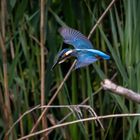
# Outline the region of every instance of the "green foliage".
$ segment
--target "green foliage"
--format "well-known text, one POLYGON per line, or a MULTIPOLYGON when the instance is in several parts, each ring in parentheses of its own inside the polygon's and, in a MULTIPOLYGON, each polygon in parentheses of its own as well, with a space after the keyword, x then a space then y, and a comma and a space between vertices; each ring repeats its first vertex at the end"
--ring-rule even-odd
MULTIPOLYGON (((106 77, 110 79, 116 72, 118 73, 115 79, 116 83, 140 93, 140 38, 140 30, 139 26, 140 20, 140 0, 120 0, 115 3, 95 31, 90 39, 96 49, 102 50, 111 56, 111 60, 98 62, 86 68, 84 68, 73 71, 62 89, 53 103, 55 105, 64 105, 80 104, 85 98, 89 97, 87 104, 94 108, 98 115, 139 112, 140 110, 140 106, 121 97, 115 95, 110 92, 101 90, 98 94, 92 94, 100 88, 100 82, 106 77)), ((6 41, 5 45, 7 54, 8 84, 8 90, 10 95, 10 99, 12 112, 12 119, 14 123, 24 112, 37 105, 40 104, 40 80, 41 74, 40 61, 40 47, 39 43, 40 39, 40 5, 39 1, 29 0, 12 0, 8 1, 7 0, 6 41)), ((110 1, 98 0, 61 0, 48 0, 46 3, 46 9, 45 14, 46 18, 45 33, 46 31, 45 50, 45 103, 47 104, 59 86, 70 66, 71 62, 57 66, 52 72, 51 70, 55 57, 58 51, 65 47, 71 47, 64 45, 57 29, 62 26, 69 26, 78 30, 87 36, 99 17, 107 7, 110 1)), ((70 139, 74 140, 83 139, 98 139, 105 140, 119 139, 128 140, 139 139, 140 131, 140 122, 138 117, 132 118, 127 117, 123 118, 119 118, 103 120, 105 131, 99 126, 96 126, 93 121, 76 124, 70 126, 66 126, 65 129, 57 129, 49 134, 49 139, 70 139)), ((25 117, 14 129, 15 138, 28 134, 34 125, 41 112, 37 110, 25 117)), ((48 114, 52 114, 56 120, 62 120, 70 111, 62 108, 57 110, 53 108, 50 109, 48 114)), ((1 88, 0 93, 4 97, 4 83, 2 57, 2 52, 0 49, 0 78, 1 88)), ((1 113, 0 114, 0 127, 1 131, 0 135, 0 139, 3 139, 6 130, 4 123, 3 106, 0 106, 1 113)), ((70 121, 81 118, 77 114, 69 116, 65 121, 70 121)), ((83 117, 91 117, 87 111, 83 111, 83 117)), ((38 128, 42 129, 41 122, 38 128)), ((36 138, 36 139, 41 137, 41 135, 36 138)), ((49 121, 49 126, 51 125, 49 121)))

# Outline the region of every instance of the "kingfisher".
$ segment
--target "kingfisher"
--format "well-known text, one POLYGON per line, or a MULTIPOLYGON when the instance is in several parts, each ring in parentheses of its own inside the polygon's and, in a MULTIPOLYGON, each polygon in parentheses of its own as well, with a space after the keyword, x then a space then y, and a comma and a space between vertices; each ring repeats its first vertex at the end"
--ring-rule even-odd
POLYGON ((85 67, 97 61, 97 60, 104 59, 110 59, 110 56, 101 51, 94 49, 93 50, 93 46, 89 39, 80 32, 76 30, 69 27, 62 27, 58 30, 63 39, 64 39, 64 43, 71 45, 75 48, 74 49, 66 48, 59 52, 57 56, 57 58, 52 68, 53 68, 58 64, 60 64, 71 58, 73 58, 77 59, 76 63, 74 67, 74 69, 79 69, 77 68, 85 67))

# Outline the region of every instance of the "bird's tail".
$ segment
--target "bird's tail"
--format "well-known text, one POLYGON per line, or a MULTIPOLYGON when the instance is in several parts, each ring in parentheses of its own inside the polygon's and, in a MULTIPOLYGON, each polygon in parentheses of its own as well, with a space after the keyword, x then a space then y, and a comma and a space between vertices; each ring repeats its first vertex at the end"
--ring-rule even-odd
POLYGON ((110 56, 106 54, 103 52, 97 50, 97 52, 95 52, 95 55, 98 59, 98 57, 104 59, 110 59, 110 56))

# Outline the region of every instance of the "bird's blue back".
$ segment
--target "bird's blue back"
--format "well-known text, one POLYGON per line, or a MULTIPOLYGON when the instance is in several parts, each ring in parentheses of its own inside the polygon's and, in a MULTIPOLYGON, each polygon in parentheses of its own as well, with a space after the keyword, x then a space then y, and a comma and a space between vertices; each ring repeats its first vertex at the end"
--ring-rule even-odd
POLYGON ((83 34, 76 30, 68 27, 61 27, 59 30, 59 31, 61 35, 64 39, 64 41, 66 44, 70 44, 70 45, 74 46, 75 49, 93 49, 93 45, 91 43, 83 34))

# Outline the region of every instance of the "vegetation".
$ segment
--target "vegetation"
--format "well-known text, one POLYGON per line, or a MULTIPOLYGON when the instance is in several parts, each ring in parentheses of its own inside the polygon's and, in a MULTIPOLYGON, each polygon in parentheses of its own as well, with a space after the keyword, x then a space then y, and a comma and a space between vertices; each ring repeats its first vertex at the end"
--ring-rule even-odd
MULTIPOLYGON (((29 134, 43 110, 37 109, 24 116, 14 127, 7 137, 6 133, 15 121, 25 112, 38 105, 47 105, 63 80, 71 65, 73 60, 58 66, 52 71, 51 68, 57 53, 63 48, 72 46, 64 44, 62 39, 58 32, 59 27, 67 25, 80 31, 87 36, 102 14, 112 0, 48 0, 44 2, 44 0, 37 1, 33 0, 1 0, 0 19, 0 117, 0 139, 17 139, 29 134)), ((140 30, 139 26, 140 20, 140 0, 117 0, 107 13, 92 35, 90 39, 96 49, 102 50, 111 56, 110 61, 101 61, 87 67, 72 72, 55 99, 51 104, 54 105, 76 105, 81 104, 88 97, 88 101, 84 103, 93 108, 98 115, 102 115, 122 113, 135 113, 140 112, 140 106, 137 104, 122 97, 115 95, 108 91, 100 90, 100 83, 105 78, 111 79, 115 74, 114 82, 120 85, 131 89, 136 92, 140 93, 140 30)), ((45 139, 61 140, 64 139, 78 140, 82 139, 101 140, 115 140, 119 139, 126 140, 137 140, 140 136, 140 121, 139 117, 121 117, 119 118, 103 119, 102 122, 105 130, 102 129, 100 125, 96 125, 95 121, 89 121, 65 126, 49 131, 48 135, 45 139)), ((85 108, 79 109, 67 107, 55 108, 48 108, 46 113, 38 125, 35 130, 38 131, 56 124, 65 117, 64 122, 68 122, 79 119, 91 117, 92 113, 85 108), (66 118, 67 115, 72 111, 71 115, 66 118)), ((43 137, 45 133, 35 136, 30 139, 39 139, 43 137)))

